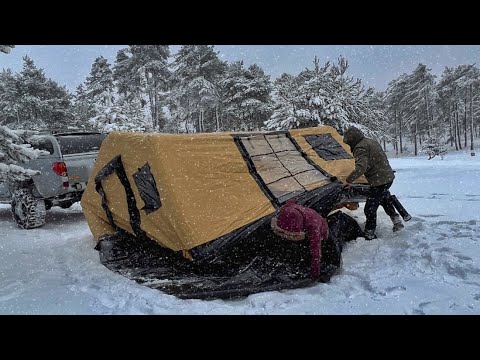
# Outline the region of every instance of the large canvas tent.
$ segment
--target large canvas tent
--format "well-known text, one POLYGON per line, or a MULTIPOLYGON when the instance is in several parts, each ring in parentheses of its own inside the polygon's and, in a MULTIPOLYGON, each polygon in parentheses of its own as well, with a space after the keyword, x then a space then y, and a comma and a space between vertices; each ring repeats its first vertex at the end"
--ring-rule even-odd
POLYGON ((146 240, 150 250, 152 240, 158 244, 155 249, 171 259, 178 255, 195 264, 212 264, 224 261, 238 248, 252 248, 269 236, 268 228, 269 220, 288 199, 293 198, 327 216, 336 205, 360 199, 368 186, 363 176, 356 182, 360 185, 347 192, 342 189, 341 183, 354 167, 354 160, 348 147, 334 128, 324 126, 278 132, 187 134, 112 133, 103 141, 92 175, 82 199, 82 207, 95 240, 110 239, 110 246, 102 246, 105 254, 119 234, 131 244, 146 240))

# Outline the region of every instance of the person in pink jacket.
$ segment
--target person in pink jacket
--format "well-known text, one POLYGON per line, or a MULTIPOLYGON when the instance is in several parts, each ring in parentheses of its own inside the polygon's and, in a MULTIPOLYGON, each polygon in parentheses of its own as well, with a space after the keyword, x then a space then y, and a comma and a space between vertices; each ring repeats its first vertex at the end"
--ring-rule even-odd
POLYGON ((321 251, 321 244, 323 240, 327 239, 329 232, 328 224, 325 218, 314 210, 298 204, 293 200, 289 200, 284 205, 276 216, 271 219, 271 228, 275 234, 285 239, 293 241, 299 241, 303 240, 307 237, 309 241, 310 256, 311 260, 310 271, 310 277, 314 280, 319 280, 320 274, 320 265, 322 256, 321 251))

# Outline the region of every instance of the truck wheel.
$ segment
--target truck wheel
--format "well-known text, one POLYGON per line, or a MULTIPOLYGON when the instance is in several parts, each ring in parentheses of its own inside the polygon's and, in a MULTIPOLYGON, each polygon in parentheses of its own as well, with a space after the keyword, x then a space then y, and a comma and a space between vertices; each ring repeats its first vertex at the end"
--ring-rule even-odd
POLYGON ((16 189, 12 197, 11 206, 14 220, 21 229, 30 229, 39 227, 45 224, 46 209, 44 199, 35 199, 28 189, 16 189))
POLYGON ((53 205, 51 201, 47 200, 45 200, 45 207, 47 211, 51 209, 53 205))

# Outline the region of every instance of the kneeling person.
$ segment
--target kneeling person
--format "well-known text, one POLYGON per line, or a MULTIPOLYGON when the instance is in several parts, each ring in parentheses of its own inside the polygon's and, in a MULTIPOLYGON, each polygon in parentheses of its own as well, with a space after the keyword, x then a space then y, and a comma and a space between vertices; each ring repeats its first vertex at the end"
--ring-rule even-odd
MULTIPOLYGON (((314 210, 298 204, 293 200, 289 200, 280 210, 277 216, 271 219, 271 228, 275 234, 285 239, 292 241, 300 241, 308 238, 309 242, 310 258, 310 276, 312 280, 324 281, 328 281, 331 274, 328 274, 328 279, 322 276, 321 266, 322 258, 322 243, 328 239, 329 233, 328 223, 325 218, 314 210)), ((338 263, 337 270, 340 265, 338 263)))

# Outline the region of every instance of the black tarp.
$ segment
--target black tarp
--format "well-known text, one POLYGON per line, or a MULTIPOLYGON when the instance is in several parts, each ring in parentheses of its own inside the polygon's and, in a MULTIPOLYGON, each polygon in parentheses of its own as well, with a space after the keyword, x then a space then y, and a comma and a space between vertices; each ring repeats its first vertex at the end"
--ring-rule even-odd
MULTIPOLYGON (((112 235, 102 236, 96 248, 100 254, 100 260, 106 267, 142 284, 182 298, 193 298, 202 299, 243 297, 253 293, 309 286, 316 283, 309 278, 309 247, 308 240, 297 242, 287 241, 273 234, 269 227, 269 221, 263 221, 256 231, 221 256, 215 257, 208 262, 194 262, 184 259, 180 254, 162 247, 152 240, 136 238, 130 234, 120 231, 112 235)), ((322 242, 321 282, 328 282, 333 274, 338 272, 342 264, 341 252, 345 243, 364 234, 355 220, 339 210, 328 216, 330 232, 329 238, 322 242)))

